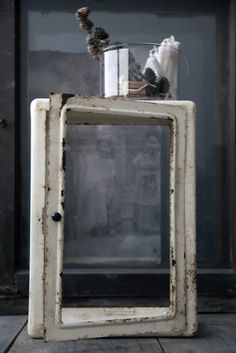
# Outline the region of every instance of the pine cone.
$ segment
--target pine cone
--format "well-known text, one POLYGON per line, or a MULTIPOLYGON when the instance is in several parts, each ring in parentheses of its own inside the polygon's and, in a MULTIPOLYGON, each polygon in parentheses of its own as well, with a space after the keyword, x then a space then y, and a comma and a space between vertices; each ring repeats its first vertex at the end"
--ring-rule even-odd
POLYGON ((93 34, 95 39, 102 40, 104 40, 108 38, 109 36, 105 30, 103 28, 99 27, 95 27, 93 30, 93 34))
POLYGON ((165 94, 168 93, 169 89, 170 89, 170 85, 169 81, 166 77, 162 77, 159 82, 160 92, 161 93, 165 94))
POLYGON ((155 72, 150 68, 148 66, 145 70, 144 75, 144 79, 149 83, 154 83, 156 80, 156 76, 155 72))
POLYGON ((110 41, 108 40, 98 40, 93 37, 95 36, 89 35, 86 37, 86 41, 88 45, 88 47, 87 48, 89 53, 95 58, 98 59, 101 55, 104 49, 108 47, 110 45, 110 41))
POLYGON ((88 35, 86 38, 86 43, 89 45, 99 45, 97 40, 91 35, 88 35))
POLYGON ((100 45, 102 49, 104 49, 110 46, 110 41, 108 40, 100 40, 100 45))
POLYGON ((75 15, 78 20, 82 19, 86 19, 88 16, 90 12, 89 8, 87 7, 83 7, 79 9, 78 9, 75 15))
POLYGON ((87 48, 88 52, 90 53, 93 58, 98 60, 100 58, 101 54, 101 50, 100 46, 96 45, 89 45, 87 48))
POLYGON ((81 29, 88 31, 90 33, 93 26, 93 22, 86 18, 85 19, 81 19, 80 21, 80 25, 81 29))
POLYGON ((158 95, 160 91, 159 90, 159 84, 157 83, 153 84, 148 84, 145 89, 146 91, 146 95, 149 97, 154 97, 158 95))

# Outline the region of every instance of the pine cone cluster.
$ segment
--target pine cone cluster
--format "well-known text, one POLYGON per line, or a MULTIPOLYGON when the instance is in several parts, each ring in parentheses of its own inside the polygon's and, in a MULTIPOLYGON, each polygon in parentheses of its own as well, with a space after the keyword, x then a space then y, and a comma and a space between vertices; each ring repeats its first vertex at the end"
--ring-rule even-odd
POLYGON ((169 80, 165 77, 162 77, 158 83, 157 78, 155 71, 148 67, 145 69, 144 76, 145 81, 149 84, 146 87, 146 95, 149 97, 154 97, 158 95, 162 96, 168 93, 170 86, 169 80))
POLYGON ((159 84, 158 83, 154 83, 152 84, 148 84, 145 89, 146 93, 147 96, 149 97, 153 97, 157 96, 160 92, 159 88, 159 84))
POLYGON ((78 9, 75 15, 78 20, 79 20, 80 28, 88 32, 89 33, 86 39, 87 45, 88 43, 87 49, 93 58, 98 59, 99 59, 102 53, 104 48, 108 47, 110 44, 109 36, 105 30, 103 28, 99 27, 93 27, 94 25, 92 21, 88 18, 90 11, 88 7, 84 7, 79 9, 78 9))
POLYGON ((87 7, 83 7, 79 9, 78 9, 75 15, 78 20, 82 19, 86 19, 88 16, 90 12, 89 8, 87 7))
POLYGON ((103 28, 99 27, 95 27, 93 30, 93 35, 95 39, 100 40, 106 40, 109 36, 103 28))
POLYGON ((93 22, 87 18, 83 19, 81 19, 80 22, 80 28, 88 32, 88 33, 92 33, 91 32, 93 26, 93 22))
POLYGON ((170 87, 170 85, 169 81, 166 77, 162 77, 160 81, 159 80, 160 92, 164 94, 165 94, 169 91, 170 87))
POLYGON ((144 75, 144 79, 149 83, 155 83, 156 79, 156 75, 154 71, 150 68, 148 66, 145 70, 144 75))

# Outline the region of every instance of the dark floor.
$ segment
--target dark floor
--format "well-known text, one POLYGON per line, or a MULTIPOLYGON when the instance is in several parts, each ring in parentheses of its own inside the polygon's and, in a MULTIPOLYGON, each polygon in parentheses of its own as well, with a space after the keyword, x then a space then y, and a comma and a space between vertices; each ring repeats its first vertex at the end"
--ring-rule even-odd
POLYGON ((27 335, 26 322, 27 318, 24 316, 0 316, 0 353, 10 352, 11 353, 214 353, 236 353, 236 314, 201 314, 199 317, 199 329, 197 337, 191 338, 135 338, 95 339, 75 341, 45 343, 40 339, 32 339, 27 335))

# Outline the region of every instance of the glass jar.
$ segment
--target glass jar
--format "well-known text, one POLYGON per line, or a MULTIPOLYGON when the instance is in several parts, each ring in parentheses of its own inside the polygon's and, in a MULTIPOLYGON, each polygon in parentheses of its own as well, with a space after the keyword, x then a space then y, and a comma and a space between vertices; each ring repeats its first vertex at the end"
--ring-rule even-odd
POLYGON ((140 99, 177 99, 178 95, 178 79, 179 49, 170 47, 164 44, 146 43, 138 44, 117 44, 104 49, 101 62, 101 95, 105 97, 124 97, 140 99))

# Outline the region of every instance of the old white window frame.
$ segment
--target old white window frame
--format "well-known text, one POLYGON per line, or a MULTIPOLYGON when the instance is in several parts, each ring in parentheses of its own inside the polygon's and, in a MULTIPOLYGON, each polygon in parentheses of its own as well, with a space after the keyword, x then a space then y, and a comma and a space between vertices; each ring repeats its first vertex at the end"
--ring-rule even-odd
POLYGON ((92 97, 83 97, 55 94, 51 96, 50 107, 47 100, 37 100, 32 105, 32 154, 39 156, 32 165, 31 206, 31 275, 30 279, 29 332, 34 337, 44 336, 46 340, 72 339, 94 337, 136 335, 162 335, 166 336, 193 335, 196 331, 196 258, 195 231, 195 150, 194 142, 195 126, 195 103, 185 101, 151 102, 140 102, 128 100, 105 99, 92 97), (170 294, 170 307, 157 307, 111 308, 61 308, 61 281, 63 246, 63 225, 64 181, 65 175, 64 164, 66 125, 78 123, 128 125, 169 125, 171 140, 170 157, 170 271, 171 275, 170 294), (50 215, 56 211, 62 215, 61 222, 54 222, 50 215), (34 255, 40 251, 39 262, 35 263, 34 255), (39 298, 39 309, 32 309, 39 298), (46 117, 46 111, 50 108, 48 123, 46 117), (41 125, 40 132, 33 130, 41 125), (40 194, 39 203, 34 197, 40 194), (36 277, 41 279, 36 286, 36 277), (39 138, 42 144, 38 146, 39 138))

